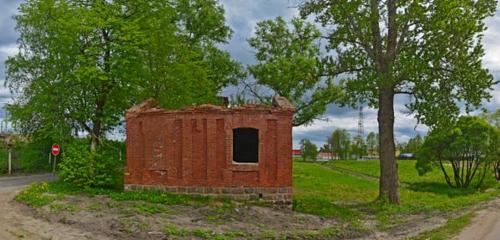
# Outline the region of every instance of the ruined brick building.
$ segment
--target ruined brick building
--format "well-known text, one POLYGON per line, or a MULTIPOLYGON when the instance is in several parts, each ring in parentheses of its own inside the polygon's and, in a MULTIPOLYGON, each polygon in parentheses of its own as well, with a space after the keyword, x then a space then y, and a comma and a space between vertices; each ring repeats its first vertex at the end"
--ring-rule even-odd
POLYGON ((151 99, 128 110, 126 114, 127 130, 127 166, 125 180, 125 189, 157 189, 174 192, 210 195, 224 195, 239 199, 260 199, 280 203, 290 203, 292 192, 292 161, 291 157, 292 143, 292 117, 294 108, 284 97, 274 97, 273 106, 247 105, 230 108, 212 105, 204 105, 175 110, 168 110, 157 108, 151 99))

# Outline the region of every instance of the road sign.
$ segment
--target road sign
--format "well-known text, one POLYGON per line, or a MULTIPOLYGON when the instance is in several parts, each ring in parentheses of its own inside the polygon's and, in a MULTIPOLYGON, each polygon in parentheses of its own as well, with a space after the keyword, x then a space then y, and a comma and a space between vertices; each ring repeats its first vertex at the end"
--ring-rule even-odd
POLYGON ((57 156, 60 152, 60 148, 58 144, 54 144, 52 145, 52 149, 51 151, 54 156, 57 156))

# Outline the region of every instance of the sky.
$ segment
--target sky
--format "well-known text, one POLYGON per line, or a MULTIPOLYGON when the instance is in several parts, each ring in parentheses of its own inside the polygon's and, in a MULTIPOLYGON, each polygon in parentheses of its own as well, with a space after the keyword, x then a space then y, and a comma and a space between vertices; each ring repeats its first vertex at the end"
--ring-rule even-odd
MULTIPOLYGON (((256 23, 260 21, 282 16, 286 19, 291 19, 299 13, 293 6, 294 0, 220 0, 226 11, 226 22, 234 31, 232 38, 226 45, 220 46, 230 53, 233 58, 246 65, 255 63, 254 52, 247 43, 247 39, 253 36, 256 23)), ((357 109, 341 108, 334 105, 330 105, 322 118, 327 120, 318 120, 309 125, 293 128, 294 148, 298 148, 298 142, 304 138, 308 138, 319 146, 323 145, 330 134, 337 128, 347 129, 355 136, 358 128, 358 113, 357 109)), ((4 62, 8 56, 14 55, 17 51, 16 40, 18 36, 15 30, 15 23, 12 18, 16 13, 21 0, 0 0, 0 107, 12 100, 11 92, 3 86, 5 75, 5 69, 4 62)), ((484 41, 485 55, 483 59, 483 65, 488 68, 496 80, 500 80, 500 2, 494 16, 486 19, 487 30, 484 34, 484 41)), ((414 116, 407 114, 404 105, 407 100, 404 96, 395 98, 395 136, 397 142, 404 142, 418 134, 424 135, 428 129, 425 125, 417 124, 414 116)), ((371 131, 377 132, 377 109, 363 108, 365 135, 371 131)), ((496 85, 492 93, 493 97, 490 102, 485 102, 484 107, 490 111, 500 108, 500 86, 496 85)), ((236 87, 229 87, 222 92, 223 95, 229 95, 235 92, 236 87)), ((0 120, 5 116, 4 111, 0 108, 0 120)))

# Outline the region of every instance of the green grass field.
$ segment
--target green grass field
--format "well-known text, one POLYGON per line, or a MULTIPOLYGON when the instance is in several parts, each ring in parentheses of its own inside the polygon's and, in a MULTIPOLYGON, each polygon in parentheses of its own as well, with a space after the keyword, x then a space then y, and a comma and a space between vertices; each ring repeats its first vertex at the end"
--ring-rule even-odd
POLYGON ((381 203, 376 201, 378 194, 378 181, 334 170, 338 167, 378 178, 379 172, 379 161, 335 161, 326 164, 308 163, 295 161, 294 166, 294 210, 320 215, 327 217, 337 217, 347 221, 355 222, 374 215, 379 222, 379 228, 386 229, 404 222, 402 215, 421 214, 446 214, 469 207, 476 203, 490 199, 500 194, 499 184, 490 176, 486 181, 483 189, 476 191, 472 189, 465 190, 461 189, 453 189, 447 186, 440 170, 437 169, 423 176, 419 176, 414 166, 416 161, 398 161, 400 181, 405 183, 405 187, 401 187, 401 205, 395 206, 381 203))

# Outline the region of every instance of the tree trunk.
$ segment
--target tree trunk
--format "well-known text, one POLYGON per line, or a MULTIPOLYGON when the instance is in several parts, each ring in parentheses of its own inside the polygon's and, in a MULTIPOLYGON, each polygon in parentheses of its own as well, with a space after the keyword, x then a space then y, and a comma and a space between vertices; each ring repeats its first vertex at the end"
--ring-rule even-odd
POLYGON ((98 139, 98 138, 93 135, 91 137, 91 144, 90 148, 91 152, 95 152, 97 148, 99 140, 98 139))
POLYGON ((379 130, 380 152, 380 177, 379 198, 383 200, 387 200, 391 203, 396 204, 400 204, 398 172, 395 155, 394 132, 394 91, 392 87, 381 87, 379 91, 379 101, 378 120, 379 130))
POLYGON ((90 148, 91 152, 95 152, 96 151, 99 144, 101 132, 101 123, 97 121, 93 124, 94 126, 90 134, 91 138, 91 143, 90 148))

